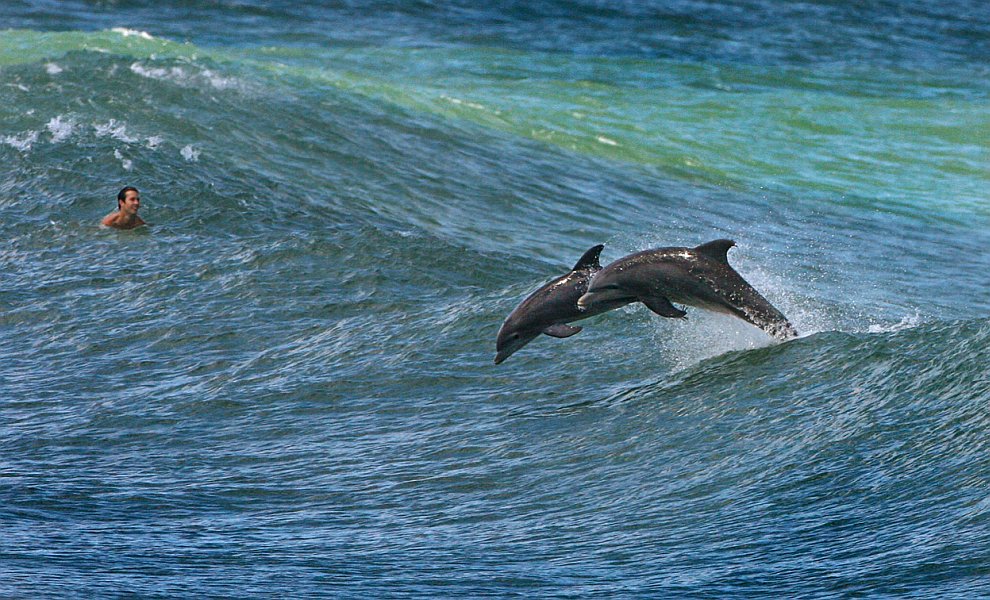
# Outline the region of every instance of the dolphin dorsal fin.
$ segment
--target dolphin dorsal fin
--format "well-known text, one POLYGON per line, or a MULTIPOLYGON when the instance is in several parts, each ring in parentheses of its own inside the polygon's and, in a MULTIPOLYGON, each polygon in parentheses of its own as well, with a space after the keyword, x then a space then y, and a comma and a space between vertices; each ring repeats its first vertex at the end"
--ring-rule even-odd
POLYGON ((604 247, 604 244, 599 244, 586 251, 573 267, 572 271, 577 271, 587 269, 596 269, 600 268, 599 258, 600 254, 604 247))
POLYGON ((698 246, 694 249, 698 253, 727 264, 728 262, 727 251, 736 244, 733 240, 725 239, 719 239, 698 246))

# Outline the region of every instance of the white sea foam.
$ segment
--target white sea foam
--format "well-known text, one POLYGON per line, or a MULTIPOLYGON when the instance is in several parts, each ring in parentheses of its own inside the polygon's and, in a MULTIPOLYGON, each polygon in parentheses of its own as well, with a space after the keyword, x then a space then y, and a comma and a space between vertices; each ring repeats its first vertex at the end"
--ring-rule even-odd
POLYGON ((18 136, 4 136, 0 141, 17 149, 23 152, 29 151, 33 145, 38 139, 39 135, 39 131, 27 131, 18 136))
POLYGON ((871 324, 867 329, 867 333, 891 333, 913 328, 921 325, 922 321, 921 314, 917 313, 905 316, 898 322, 893 324, 871 324))
POLYGON ((116 119, 112 119, 104 124, 98 124, 94 125, 94 129, 98 137, 105 137, 109 136, 115 139, 128 143, 132 143, 137 142, 139 138, 128 135, 126 129, 126 125, 115 120, 116 119))
POLYGON ((137 62, 130 64, 130 70, 135 73, 144 77, 161 80, 166 80, 179 81, 187 79, 187 73, 180 67, 161 68, 151 67, 147 67, 137 62))
POLYGON ((183 147, 180 152, 184 159, 189 162, 197 162, 200 155, 200 150, 196 149, 192 145, 188 145, 183 147))
POLYGON ((202 75, 214 88, 221 89, 226 89, 239 87, 239 81, 233 78, 221 76, 209 70, 203 70, 202 75))
POLYGON ((479 110, 485 110, 486 108, 484 105, 477 103, 467 101, 457 98, 449 96, 444 95, 440 97, 444 100, 456 105, 461 105, 465 106, 479 110))
POLYGON ((115 149, 114 154, 115 158, 121 160, 122 166, 125 171, 131 171, 133 168, 133 162, 129 159, 124 158, 124 157, 120 151, 115 149))
POLYGON ((619 146, 618 142, 609 138, 602 136, 598 136, 597 141, 603 144, 614 146, 619 146))
POLYGON ((116 33, 123 35, 125 37, 131 37, 135 36, 144 39, 153 41, 154 37, 148 33, 144 31, 136 30, 131 29, 122 27, 117 27, 110 30, 116 33))
POLYGON ((74 123, 68 119, 63 120, 63 116, 59 115, 50 120, 46 126, 52 136, 51 143, 60 143, 69 137, 72 133, 74 129, 74 123))
POLYGON ((157 147, 163 142, 163 138, 160 136, 151 136, 147 138, 146 143, 147 147, 153 150, 158 148, 157 147))
POLYGON ((55 63, 46 63, 45 68, 46 72, 50 75, 56 75, 62 73, 63 69, 59 65, 55 63))
POLYGON ((236 78, 224 77, 210 70, 205 69, 198 73, 190 69, 177 66, 167 67, 150 67, 134 61, 130 66, 131 71, 141 76, 162 81, 169 81, 178 85, 195 87, 200 85, 204 82, 216 89, 227 89, 239 87, 240 83, 236 78))

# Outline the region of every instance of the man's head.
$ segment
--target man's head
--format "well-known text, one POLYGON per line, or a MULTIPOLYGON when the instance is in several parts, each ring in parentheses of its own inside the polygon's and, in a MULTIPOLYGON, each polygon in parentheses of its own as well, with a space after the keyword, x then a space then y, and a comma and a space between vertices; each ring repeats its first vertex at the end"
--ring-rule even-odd
POLYGON ((140 205, 140 194, 137 188, 130 186, 126 186, 120 190, 117 196, 118 206, 118 210, 135 215, 140 205))

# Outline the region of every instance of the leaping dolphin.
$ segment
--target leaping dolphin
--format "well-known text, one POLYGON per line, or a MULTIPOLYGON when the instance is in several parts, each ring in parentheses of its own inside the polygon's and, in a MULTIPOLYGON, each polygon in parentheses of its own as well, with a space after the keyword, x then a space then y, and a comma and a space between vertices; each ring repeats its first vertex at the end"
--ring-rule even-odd
POLYGON ((727 252, 736 243, 732 240, 720 239, 693 248, 673 247, 653 249, 631 254, 610 264, 596 273, 589 284, 587 292, 577 301, 579 308, 594 312, 599 305, 612 306, 617 302, 640 301, 658 315, 673 318, 685 317, 686 313, 674 306, 672 302, 728 314, 751 323, 773 337, 783 340, 797 336, 797 331, 786 317, 740 276, 728 263, 727 252))
POLYGON ((567 323, 593 316, 626 305, 636 298, 603 299, 587 309, 578 308, 577 301, 588 290, 588 284, 594 274, 601 270, 599 257, 604 245, 596 245, 585 252, 570 272, 549 282, 534 292, 519 304, 506 319, 497 334, 495 364, 499 364, 542 333, 552 337, 565 338, 576 334, 583 329, 567 323))

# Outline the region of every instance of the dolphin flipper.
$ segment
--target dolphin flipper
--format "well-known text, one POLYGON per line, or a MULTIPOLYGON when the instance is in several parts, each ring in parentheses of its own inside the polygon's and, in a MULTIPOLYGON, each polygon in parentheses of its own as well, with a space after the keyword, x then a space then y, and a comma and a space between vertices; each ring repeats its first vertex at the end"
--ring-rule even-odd
POLYGON ((583 327, 564 324, 556 324, 548 327, 541 332, 547 335, 558 338, 566 338, 574 335, 578 333, 582 330, 583 327))
POLYGON ((669 318, 684 318, 687 313, 675 307, 666 297, 660 296, 653 296, 655 297, 641 298, 640 301, 655 313, 661 316, 669 318))

